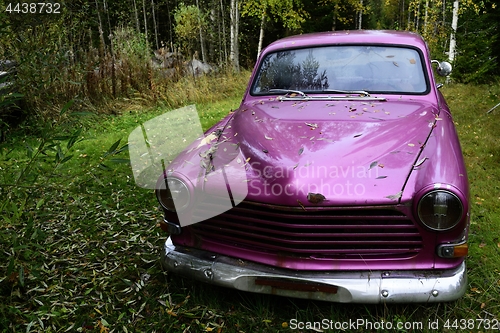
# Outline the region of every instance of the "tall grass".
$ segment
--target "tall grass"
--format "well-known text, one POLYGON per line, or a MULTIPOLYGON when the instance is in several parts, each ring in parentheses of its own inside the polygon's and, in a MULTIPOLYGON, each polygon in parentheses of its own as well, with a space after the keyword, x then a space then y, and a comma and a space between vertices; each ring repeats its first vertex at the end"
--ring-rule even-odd
POLYGON ((176 62, 169 68, 165 68, 156 61, 150 46, 143 35, 127 27, 117 27, 107 40, 95 38, 95 32, 79 33, 80 41, 68 42, 66 35, 59 37, 56 24, 42 24, 34 28, 26 29, 16 32, 16 38, 11 39, 3 52, 17 62, 17 78, 15 82, 18 91, 24 95, 25 104, 22 111, 30 117, 31 121, 28 125, 54 121, 63 105, 73 98, 78 106, 94 113, 117 114, 122 106, 132 104, 148 108, 158 104, 174 107, 197 101, 206 102, 217 100, 234 92, 234 87, 239 85, 232 80, 241 80, 242 75, 235 75, 225 68, 219 68, 207 77, 197 77, 187 74, 185 70, 185 58, 176 53, 176 62))

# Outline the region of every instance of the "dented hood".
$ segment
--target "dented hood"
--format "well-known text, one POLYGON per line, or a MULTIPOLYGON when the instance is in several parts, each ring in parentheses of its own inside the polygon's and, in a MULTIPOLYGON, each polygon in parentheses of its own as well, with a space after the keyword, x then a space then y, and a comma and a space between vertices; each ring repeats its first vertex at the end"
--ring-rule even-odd
POLYGON ((241 106, 224 130, 221 137, 238 144, 245 162, 248 186, 247 200, 273 204, 297 206, 391 204, 397 203, 407 179, 414 166, 419 163, 419 155, 434 125, 437 112, 428 103, 417 101, 402 101, 366 102, 346 101, 327 103, 320 101, 297 102, 268 99, 241 106))

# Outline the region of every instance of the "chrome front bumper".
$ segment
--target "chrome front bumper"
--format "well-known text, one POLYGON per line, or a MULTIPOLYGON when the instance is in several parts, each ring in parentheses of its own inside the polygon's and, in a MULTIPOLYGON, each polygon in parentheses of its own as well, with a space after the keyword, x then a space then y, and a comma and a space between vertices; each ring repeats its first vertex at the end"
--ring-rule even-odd
POLYGON ((162 256, 162 265, 166 270, 212 284, 252 292, 326 301, 346 303, 410 303, 443 302, 456 300, 465 294, 467 283, 466 267, 464 263, 452 270, 402 271, 353 271, 331 272, 306 272, 275 268, 269 266, 189 248, 174 245, 168 237, 162 256))

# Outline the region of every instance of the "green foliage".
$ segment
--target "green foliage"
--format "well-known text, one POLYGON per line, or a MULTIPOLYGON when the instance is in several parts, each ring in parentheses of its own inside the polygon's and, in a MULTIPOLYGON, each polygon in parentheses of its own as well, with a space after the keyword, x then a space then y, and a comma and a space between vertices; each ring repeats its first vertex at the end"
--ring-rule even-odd
MULTIPOLYGON (((494 48, 500 41, 500 37, 498 33, 499 23, 495 25, 491 24, 493 17, 495 17, 493 13, 485 13, 479 16, 474 10, 467 10, 462 17, 462 25, 463 33, 457 35, 458 52, 454 66, 453 78, 460 82, 469 83, 489 83, 494 81, 493 73, 499 73, 498 60, 498 54, 494 48)), ((497 13, 496 15, 497 19, 500 17, 497 13)))
POLYGON ((112 40, 113 46, 117 59, 125 59, 137 64, 144 65, 149 60, 150 52, 144 35, 135 31, 129 27, 119 27, 113 32, 112 40))
POLYGON ((197 7, 193 5, 185 5, 184 3, 180 3, 174 13, 175 25, 175 32, 179 39, 183 50, 190 54, 195 50, 195 43, 198 39, 201 28, 202 29, 206 26, 205 17, 197 7))
POLYGON ((251 16, 260 18, 264 17, 268 17, 277 22, 281 22, 284 28, 296 31, 300 31, 301 26, 309 16, 308 12, 304 9, 301 0, 288 0, 284 1, 274 0, 267 0, 265 1, 246 1, 242 2, 242 8, 241 12, 242 16, 251 16))

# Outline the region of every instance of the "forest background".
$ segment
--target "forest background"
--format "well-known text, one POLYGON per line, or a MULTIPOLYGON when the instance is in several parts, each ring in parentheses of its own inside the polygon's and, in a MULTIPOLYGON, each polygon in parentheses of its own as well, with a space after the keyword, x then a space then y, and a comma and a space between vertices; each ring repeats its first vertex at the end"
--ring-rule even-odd
MULTIPOLYGON (((16 92, 24 96, 22 114, 49 119, 61 105, 77 96, 80 102, 90 107, 112 99, 129 97, 137 93, 151 100, 163 99, 169 102, 165 95, 166 86, 179 78, 180 71, 173 71, 172 67, 180 66, 194 57, 222 72, 229 68, 236 70, 251 69, 261 48, 278 38, 293 34, 344 29, 386 29, 418 31, 427 41, 436 59, 443 60, 451 57, 455 70, 452 78, 457 82, 490 83, 500 74, 500 39, 500 17, 496 2, 492 0, 319 0, 264 0, 196 0, 183 2, 175 0, 129 0, 59 1, 58 13, 48 13, 39 6, 24 13, 19 3, 0 0, 0 59, 15 61, 17 65, 16 92), (457 47, 450 57, 450 42, 455 39, 457 47)), ((2 111, 0 124, 7 125, 12 122, 11 115, 2 111)))

